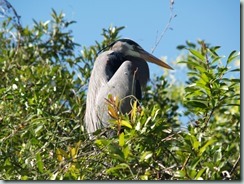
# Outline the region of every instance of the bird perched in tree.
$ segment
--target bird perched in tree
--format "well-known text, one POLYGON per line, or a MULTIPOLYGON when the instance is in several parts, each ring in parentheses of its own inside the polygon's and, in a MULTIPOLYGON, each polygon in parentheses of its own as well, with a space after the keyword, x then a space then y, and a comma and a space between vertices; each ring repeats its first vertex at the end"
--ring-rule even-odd
POLYGON ((90 134, 101 128, 109 126, 109 119, 111 119, 108 113, 108 107, 106 99, 111 95, 121 100, 120 109, 121 113, 128 113, 132 110, 131 104, 131 100, 130 96, 134 96, 140 100, 142 96, 141 91, 141 87, 144 87, 149 79, 149 69, 148 65, 146 61, 148 61, 168 69, 174 69, 151 54, 146 51, 138 44, 132 40, 128 39, 120 39, 108 45, 109 50, 105 51, 98 55, 91 73, 87 95, 85 118, 85 126, 89 134, 90 134))

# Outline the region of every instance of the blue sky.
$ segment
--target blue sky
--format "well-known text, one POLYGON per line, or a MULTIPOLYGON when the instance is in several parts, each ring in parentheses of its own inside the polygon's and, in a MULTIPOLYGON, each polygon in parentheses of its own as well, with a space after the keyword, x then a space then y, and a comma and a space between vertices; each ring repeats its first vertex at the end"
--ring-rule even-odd
MULTIPOLYGON (((170 15, 169 0, 125 0, 121 1, 107 0, 100 1, 98 0, 81 1, 75 0, 43 0, 39 1, 27 0, 9 0, 18 13, 21 17, 21 22, 23 26, 27 25, 31 27, 34 19, 38 21, 45 21, 51 19, 51 9, 53 8, 58 12, 62 11, 66 16, 66 20, 74 20, 78 22, 71 27, 75 41, 83 46, 93 45, 95 40, 102 41, 101 32, 102 28, 107 28, 111 25, 118 26, 127 26, 121 33, 123 37, 131 38, 141 45, 146 50, 150 52, 155 44, 156 39, 161 33, 165 27, 169 19, 170 15)), ((154 52, 155 56, 159 57, 167 56, 167 63, 171 64, 181 52, 175 48, 180 44, 184 44, 186 40, 194 42, 200 38, 213 45, 220 45, 221 47, 219 54, 227 56, 233 50, 240 50, 240 1, 236 0, 175 0, 173 13, 177 15, 172 21, 170 25, 173 29, 166 32, 160 43, 154 52)), ((154 65, 150 64, 151 73, 162 73, 162 69, 154 65)), ((172 74, 182 73, 181 69, 174 65, 175 69, 172 74)))

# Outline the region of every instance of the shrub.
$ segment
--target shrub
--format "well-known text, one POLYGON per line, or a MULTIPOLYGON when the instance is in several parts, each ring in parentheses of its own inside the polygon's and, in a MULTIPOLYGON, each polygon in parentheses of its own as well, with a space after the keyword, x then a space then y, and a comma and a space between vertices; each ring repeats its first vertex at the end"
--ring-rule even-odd
POLYGON ((125 132, 112 138, 106 138, 101 135, 103 130, 97 131, 94 140, 89 140, 83 125, 87 84, 96 54, 103 48, 113 41, 119 38, 119 33, 125 27, 110 27, 101 31, 104 39, 101 43, 96 41, 94 45, 89 47, 84 47, 81 54, 76 51, 81 47, 73 41, 72 33, 68 27, 76 22, 65 20, 62 13, 58 14, 53 10, 51 21, 35 23, 33 28, 17 26, 9 19, 3 22, 0 34, 0 76, 1 80, 0 89, 0 146, 0 178, 4 180, 40 180, 57 179, 86 180, 115 179, 124 180, 197 179, 215 180, 226 179, 240 179, 240 78, 229 77, 232 72, 239 73, 239 68, 230 70, 231 63, 240 55, 235 51, 231 52, 226 61, 216 53, 220 47, 211 47, 203 42, 196 44, 187 42, 186 45, 177 47, 188 51, 178 64, 186 64, 188 71, 187 84, 184 89, 180 86, 170 84, 166 76, 158 76, 146 87, 143 99, 139 106, 136 102, 130 115, 121 115, 113 120, 113 129, 123 126, 125 132), (184 108, 184 116, 190 117, 186 131, 182 127, 181 115, 177 109, 184 108), (175 91, 179 91, 179 97, 175 97, 175 91))

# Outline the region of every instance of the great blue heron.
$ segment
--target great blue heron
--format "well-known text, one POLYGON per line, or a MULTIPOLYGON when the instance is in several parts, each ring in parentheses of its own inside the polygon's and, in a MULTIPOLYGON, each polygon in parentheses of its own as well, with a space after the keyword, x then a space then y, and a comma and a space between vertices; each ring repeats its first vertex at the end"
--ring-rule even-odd
POLYGON ((120 99, 124 99, 120 106, 120 111, 123 113, 128 113, 132 110, 130 99, 125 97, 134 95, 137 99, 141 99, 141 87, 145 86, 149 78, 149 70, 148 65, 146 61, 149 61, 158 65, 164 67, 168 69, 172 69, 171 67, 159 59, 152 55, 146 51, 139 45, 135 42, 129 39, 119 39, 108 46, 109 50, 102 53, 98 56, 94 64, 90 79, 89 84, 87 95, 86 107, 85 120, 85 124, 88 134, 92 133, 101 128, 109 126, 109 119, 111 119, 108 113, 108 107, 105 99, 107 99, 109 94, 120 99))

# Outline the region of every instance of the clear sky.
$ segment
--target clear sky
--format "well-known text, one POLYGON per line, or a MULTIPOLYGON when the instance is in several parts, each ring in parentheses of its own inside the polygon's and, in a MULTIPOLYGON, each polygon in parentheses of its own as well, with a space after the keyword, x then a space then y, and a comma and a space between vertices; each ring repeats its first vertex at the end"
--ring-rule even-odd
MULTIPOLYGON (((16 10, 21 17, 21 23, 24 27, 27 25, 31 27, 33 23, 32 19, 44 21, 51 19, 51 9, 53 8, 58 12, 62 11, 66 15, 66 19, 78 21, 70 28, 73 30, 74 40, 83 46, 93 45, 95 40, 102 41, 101 34, 102 28, 107 28, 111 25, 118 26, 127 26, 121 33, 123 37, 131 38, 142 46, 146 50, 150 52, 155 44, 156 37, 159 36, 165 27, 170 17, 170 0, 125 0, 121 1, 107 0, 41 0, 37 1, 31 0, 8 0, 16 10)), ((170 65, 181 52, 175 48, 180 44, 184 44, 186 40, 194 42, 199 39, 204 39, 208 44, 221 46, 220 55, 227 55, 234 50, 240 50, 240 0, 175 0, 173 13, 177 15, 172 21, 171 26, 172 30, 167 31, 154 53, 155 56, 159 57, 166 56, 170 65)), ((150 65, 151 73, 158 73, 163 71, 154 65, 150 65)), ((176 67, 172 74, 177 74, 180 69, 176 67)))

